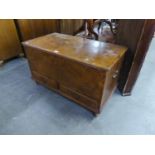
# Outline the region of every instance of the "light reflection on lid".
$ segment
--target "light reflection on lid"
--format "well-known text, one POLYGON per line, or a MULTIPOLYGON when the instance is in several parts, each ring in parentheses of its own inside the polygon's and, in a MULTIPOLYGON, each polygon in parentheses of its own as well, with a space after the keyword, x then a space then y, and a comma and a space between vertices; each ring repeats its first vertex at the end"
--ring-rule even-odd
POLYGON ((55 53, 59 53, 60 52, 56 50, 52 51, 55 53))

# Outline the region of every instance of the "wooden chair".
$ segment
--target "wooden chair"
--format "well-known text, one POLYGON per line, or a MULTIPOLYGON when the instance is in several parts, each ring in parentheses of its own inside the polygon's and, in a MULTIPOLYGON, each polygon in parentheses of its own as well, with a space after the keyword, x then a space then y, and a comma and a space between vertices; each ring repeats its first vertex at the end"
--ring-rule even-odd
POLYGON ((99 36, 99 31, 103 23, 105 23, 109 26, 112 33, 114 35, 116 34, 116 30, 117 29, 113 28, 112 20, 104 19, 84 19, 83 22, 82 26, 73 34, 76 35, 81 32, 84 31, 84 36, 85 38, 98 40, 99 36), (98 24, 98 35, 94 30, 95 26, 97 26, 98 24))
POLYGON ((93 39, 93 37, 94 35, 94 39, 97 40, 98 40, 98 35, 94 30, 94 26, 95 20, 93 19, 84 19, 83 22, 82 26, 73 34, 76 35, 81 32, 84 31, 85 34, 84 35, 85 38, 93 39))

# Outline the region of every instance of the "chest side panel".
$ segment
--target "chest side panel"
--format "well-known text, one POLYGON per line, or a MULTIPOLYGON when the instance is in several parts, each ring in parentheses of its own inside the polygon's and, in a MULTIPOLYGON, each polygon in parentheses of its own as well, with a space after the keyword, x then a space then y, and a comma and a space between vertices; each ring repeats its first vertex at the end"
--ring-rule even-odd
POLYGON ((100 107, 101 109, 104 104, 113 93, 114 92, 116 88, 118 83, 118 79, 120 71, 121 66, 123 59, 122 57, 112 68, 111 70, 106 73, 106 78, 104 88, 103 94, 101 102, 101 107, 100 107))

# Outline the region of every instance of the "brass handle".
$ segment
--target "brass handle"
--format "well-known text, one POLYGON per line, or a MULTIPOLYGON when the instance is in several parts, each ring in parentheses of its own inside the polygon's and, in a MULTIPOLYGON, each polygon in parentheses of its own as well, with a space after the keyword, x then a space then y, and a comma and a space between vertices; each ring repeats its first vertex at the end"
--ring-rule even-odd
POLYGON ((114 79, 116 79, 118 76, 119 71, 117 69, 112 77, 114 79))

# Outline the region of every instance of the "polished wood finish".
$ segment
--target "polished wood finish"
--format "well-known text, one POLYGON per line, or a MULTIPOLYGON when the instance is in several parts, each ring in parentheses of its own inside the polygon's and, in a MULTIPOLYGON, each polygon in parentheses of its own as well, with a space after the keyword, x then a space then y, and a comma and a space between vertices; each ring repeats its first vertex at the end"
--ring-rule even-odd
POLYGON ((115 89, 117 84, 117 78, 122 59, 125 52, 127 50, 126 47, 86 39, 79 37, 70 36, 57 33, 53 33, 48 35, 31 40, 23 43, 28 57, 30 67, 32 74, 32 78, 38 82, 48 87, 73 100, 88 109, 95 113, 99 113, 102 107, 106 101, 115 89))
POLYGON ((19 31, 22 42, 23 41, 37 37, 47 34, 54 32, 59 32, 60 30, 59 20, 55 19, 17 19, 16 22, 17 27, 19 31))
POLYGON ((3 60, 9 59, 18 55, 22 52, 21 46, 19 40, 16 30, 16 28, 13 20, 12 19, 6 20, 8 19, 0 19, 0 61, 5 61, 3 60))
POLYGON ((153 35, 153 31, 155 23, 155 20, 150 20, 140 19, 142 20, 136 19, 131 19, 129 20, 119 20, 118 32, 117 33, 116 39, 116 43, 124 45, 128 47, 128 51, 126 54, 123 65, 122 66, 121 73, 119 81, 119 86, 118 86, 123 95, 131 95, 133 88, 138 77, 140 71, 146 54, 151 40, 153 35))

